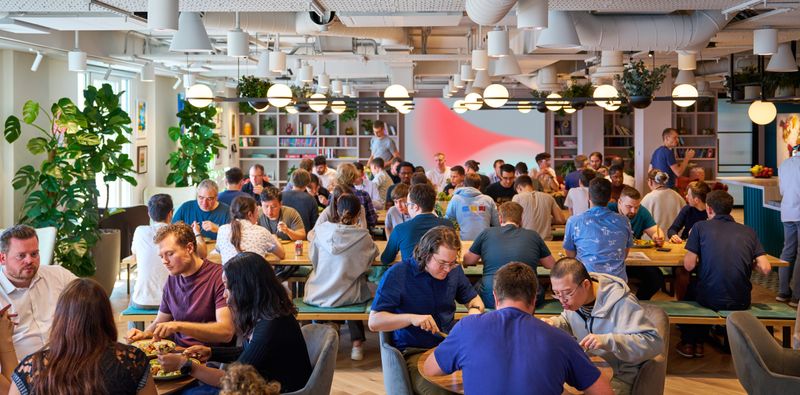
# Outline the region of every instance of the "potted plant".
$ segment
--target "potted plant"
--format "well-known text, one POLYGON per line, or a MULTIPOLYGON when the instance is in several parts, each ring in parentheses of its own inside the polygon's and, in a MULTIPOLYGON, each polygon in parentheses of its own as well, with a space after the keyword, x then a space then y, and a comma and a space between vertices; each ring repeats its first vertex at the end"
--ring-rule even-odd
POLYGON ((561 97, 572 99, 571 105, 574 109, 579 110, 583 109, 588 101, 592 96, 594 88, 590 82, 582 84, 577 81, 577 79, 573 79, 572 82, 568 88, 561 92, 561 97))
POLYGON ((546 113, 548 110, 546 106, 545 99, 551 92, 547 91, 531 90, 531 96, 539 101, 535 101, 535 106, 538 112, 542 113, 546 113))
POLYGON ((357 115, 357 111, 353 108, 347 108, 343 113, 339 115, 339 118, 341 123, 345 123, 350 121, 356 119, 357 115))
MULTIPOLYGON (((266 98, 268 89, 273 85, 269 80, 264 80, 251 75, 252 76, 241 76, 237 85, 237 90, 239 94, 239 97, 254 98, 266 98)), ((257 111, 263 111, 268 107, 268 103, 265 101, 261 102, 239 102, 239 112, 246 114, 253 114, 257 111)))
POLYGON ((728 75, 725 76, 724 87, 729 94, 734 100, 753 99, 759 96, 761 79, 758 71, 755 66, 748 66, 735 73, 733 79, 734 85, 730 76, 728 75))
POLYGON ((374 121, 370 119, 365 119, 361 120, 361 127, 363 131, 364 135, 368 135, 372 133, 372 132, 374 121))
POLYGON ((626 65, 624 70, 622 76, 616 75, 615 80, 620 82, 622 87, 622 93, 633 107, 643 109, 651 104, 654 92, 658 90, 666 77, 666 74, 669 69, 669 65, 662 65, 654 68, 652 71, 645 66, 644 61, 640 60, 626 65))
POLYGON ((271 117, 268 117, 263 120, 262 125, 262 129, 265 133, 267 135, 275 135, 276 133, 276 122, 275 118, 271 117))
POLYGON ((800 72, 769 72, 765 74, 763 81, 764 89, 768 92, 774 93, 774 97, 789 97, 795 95, 795 90, 800 84, 800 72))
MULTIPOLYGON (((36 227, 54 226, 57 230, 57 239, 54 254, 57 262, 78 276, 90 276, 103 270, 108 271, 100 280, 106 291, 112 290, 118 267, 120 240, 119 231, 102 231, 98 226, 105 217, 115 214, 119 210, 108 210, 108 201, 98 202, 100 195, 97 185, 97 176, 102 173, 108 197, 108 183, 121 179, 133 185, 137 184, 132 175, 134 163, 122 147, 129 142, 131 120, 126 112, 121 109, 119 99, 123 92, 114 93, 110 85, 105 84, 99 89, 91 85, 84 90, 85 106, 81 111, 69 98, 61 98, 47 110, 31 99, 24 104, 22 122, 38 130, 39 134, 27 141, 27 149, 33 156, 43 156, 38 167, 27 165, 17 171, 12 181, 13 188, 22 191, 25 197, 20 222, 36 227), (105 207, 101 216, 100 203, 105 207)), ((4 135, 7 142, 14 143, 22 134, 20 119, 12 115, 5 120, 4 135)))
POLYGON ((177 113, 179 120, 179 126, 169 127, 168 134, 170 139, 180 144, 179 149, 171 153, 166 163, 171 168, 166 180, 166 184, 181 187, 199 184, 202 180, 210 178, 210 174, 213 157, 217 150, 226 147, 221 141, 220 136, 213 131, 215 125, 213 120, 217 111, 215 107, 209 106, 200 108, 192 106, 189 102, 185 100, 183 110, 177 113))
POLYGON ((328 135, 332 135, 336 133, 333 132, 336 130, 336 123, 335 119, 326 119, 322 126, 326 131, 327 136, 328 135))

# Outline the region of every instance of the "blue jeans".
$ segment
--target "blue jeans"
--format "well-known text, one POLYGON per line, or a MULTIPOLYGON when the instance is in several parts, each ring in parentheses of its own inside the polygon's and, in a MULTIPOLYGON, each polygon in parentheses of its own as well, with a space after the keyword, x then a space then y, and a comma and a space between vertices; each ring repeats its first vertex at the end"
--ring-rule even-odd
POLYGON ((794 271, 800 271, 800 265, 796 264, 797 260, 800 255, 797 250, 800 245, 800 222, 783 222, 784 232, 784 247, 780 259, 789 263, 789 267, 780 267, 778 272, 779 274, 779 296, 789 297, 795 300, 800 298, 800 273, 794 271))

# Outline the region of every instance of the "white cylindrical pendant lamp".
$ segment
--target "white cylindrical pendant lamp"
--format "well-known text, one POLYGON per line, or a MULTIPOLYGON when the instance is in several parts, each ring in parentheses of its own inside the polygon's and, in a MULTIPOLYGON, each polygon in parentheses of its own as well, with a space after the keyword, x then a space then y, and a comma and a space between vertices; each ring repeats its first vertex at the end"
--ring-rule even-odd
POLYGON ((517 27, 521 29, 529 29, 540 30, 548 27, 548 0, 519 0, 517 4, 517 27))
POLYGON ((142 68, 140 78, 142 82, 151 82, 155 80, 155 68, 153 62, 147 62, 142 68))
POLYGON ((245 58, 249 56, 249 34, 237 28, 227 32, 227 55, 231 57, 245 58))
POLYGON ((764 28, 760 29, 753 30, 753 53, 757 55, 771 55, 776 53, 778 49, 778 30, 770 28, 764 28))
POLYGON ((337 79, 338 80, 335 80, 331 81, 331 90, 333 94, 338 95, 342 95, 343 91, 343 85, 342 81, 337 79))
POLYGON ((453 84, 457 89, 463 88, 464 86, 464 82, 462 81, 460 72, 458 73, 453 74, 452 78, 453 84))
POLYGON ((68 70, 75 72, 82 72, 86 71, 87 67, 87 53, 76 49, 68 52, 68 70))
POLYGON ((318 87, 325 89, 329 88, 330 86, 330 78, 328 74, 327 73, 323 73, 318 76, 318 87))
POLYGON ((509 38, 508 31, 502 30, 493 30, 488 33, 488 40, 487 53, 489 57, 496 58, 507 56, 510 52, 509 45, 509 38))
POLYGON ((300 81, 304 83, 308 83, 313 82, 313 70, 312 66, 308 64, 304 64, 300 69, 299 78, 300 81))
POLYGON ((696 53, 689 51, 678 51, 678 70, 696 70, 696 53))
POLYGON ((272 73, 269 69, 270 58, 270 54, 266 52, 262 52, 259 56, 259 58, 256 69, 254 75, 259 78, 266 78, 270 77, 272 73))
POLYGON ((179 26, 179 0, 148 0, 147 17, 148 29, 151 29, 161 31, 177 31, 179 26))
POLYGON ((269 53, 269 71, 273 72, 282 73, 286 70, 286 53, 282 52, 278 50, 274 50, 269 53))
POLYGON ((472 69, 477 71, 482 70, 486 70, 488 67, 488 62, 489 60, 487 50, 483 49, 475 49, 472 53, 472 69))
POLYGON ((474 79, 474 73, 472 67, 468 64, 464 64, 462 65, 461 66, 461 73, 460 71, 462 81, 465 82, 473 81, 474 79))

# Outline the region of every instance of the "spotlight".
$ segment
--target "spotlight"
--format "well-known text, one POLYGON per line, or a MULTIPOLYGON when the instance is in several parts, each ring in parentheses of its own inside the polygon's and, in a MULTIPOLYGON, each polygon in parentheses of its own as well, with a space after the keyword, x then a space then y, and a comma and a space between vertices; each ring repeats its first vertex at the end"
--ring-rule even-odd
POLYGON ((179 76, 175 78, 177 79, 176 80, 172 87, 173 90, 177 90, 180 86, 182 82, 182 78, 179 76))
POLYGON ((36 51, 36 56, 32 64, 30 70, 35 73, 38 69, 40 65, 43 58, 43 56, 40 51, 36 51))
POLYGON ((654 56, 654 51, 652 50, 651 49, 648 53, 648 57, 651 58, 654 56))
POLYGON ((112 70, 112 68, 110 64, 109 66, 105 72, 103 78, 103 80, 108 81, 110 77, 112 70))

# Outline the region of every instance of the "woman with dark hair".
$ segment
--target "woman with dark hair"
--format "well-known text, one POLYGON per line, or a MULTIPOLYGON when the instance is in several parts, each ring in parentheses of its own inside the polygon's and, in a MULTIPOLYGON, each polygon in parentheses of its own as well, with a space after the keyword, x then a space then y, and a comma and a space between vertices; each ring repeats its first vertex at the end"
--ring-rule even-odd
POLYGON ((230 207, 230 223, 219 227, 216 248, 221 256, 223 264, 241 252, 253 252, 263 256, 268 253, 272 253, 282 260, 285 256, 285 252, 275 236, 264 227, 258 225, 259 211, 255 200, 248 196, 239 196, 234 199, 230 207))
MULTIPOLYGON (((347 194, 342 196, 335 202, 339 221, 322 223, 316 228, 310 244, 309 253, 313 268, 306 283, 304 303, 321 307, 339 307, 367 302, 373 296, 368 286, 367 274, 371 271, 371 267, 379 252, 370 235, 369 231, 356 225, 362 207, 357 197, 347 194)), ((351 359, 356 360, 364 359, 361 344, 365 341, 363 321, 346 321, 349 327, 352 344, 351 359)))
MULTIPOLYGON (((346 195, 351 195, 355 196, 355 191, 352 187, 342 184, 337 183, 333 190, 329 204, 320 214, 315 224, 314 228, 309 234, 309 239, 314 237, 312 234, 316 228, 323 223, 328 222, 340 222, 337 206, 336 208, 336 203, 341 196, 346 195)), ((357 225, 362 228, 367 229, 367 222, 365 210, 360 210, 356 224, 357 225)))
POLYGON ((157 394, 155 385, 150 373, 149 361, 145 353, 135 347, 118 343, 116 326, 108 296, 98 283, 90 279, 75 279, 63 291, 57 301, 48 343, 43 349, 24 358, 14 371, 12 378, 14 382, 9 394, 79 395, 84 394, 157 394))
POLYGON ((181 370, 190 374, 202 382, 205 387, 220 388, 225 371, 192 362, 188 357, 196 358, 202 362, 211 361, 224 363, 237 362, 252 365, 266 381, 277 380, 284 392, 296 391, 304 387, 312 371, 305 342, 298 323, 295 318, 296 310, 286 291, 278 281, 273 270, 262 256, 249 252, 243 252, 230 259, 225 265, 222 277, 228 304, 232 312, 238 335, 243 339, 242 347, 220 347, 192 346, 186 349, 183 354, 166 354, 158 357, 165 371, 181 370))

